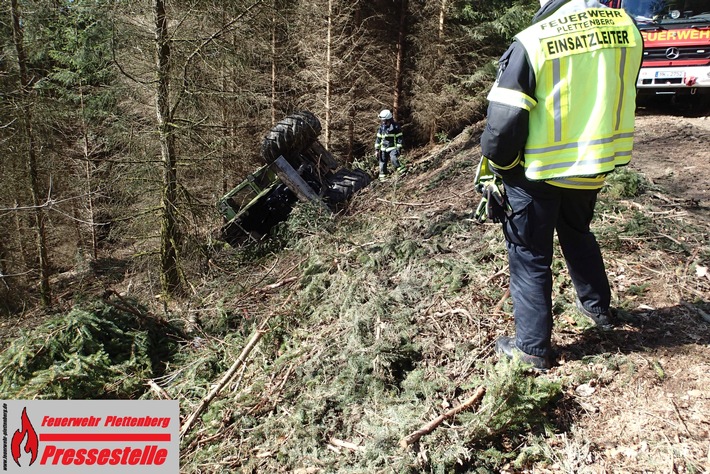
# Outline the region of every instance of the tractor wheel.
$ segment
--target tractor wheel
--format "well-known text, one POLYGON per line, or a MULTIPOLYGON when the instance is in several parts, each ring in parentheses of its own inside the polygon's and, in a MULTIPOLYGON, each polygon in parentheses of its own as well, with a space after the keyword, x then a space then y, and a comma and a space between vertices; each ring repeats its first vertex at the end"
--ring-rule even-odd
POLYGON ((358 169, 348 170, 350 169, 341 169, 332 176, 329 180, 329 186, 325 193, 325 197, 329 204, 335 204, 343 202, 350 198, 356 192, 367 186, 371 182, 371 178, 369 174, 362 170, 358 169))
POLYGON ((270 164, 282 155, 295 169, 300 165, 298 158, 301 152, 309 147, 312 143, 316 141, 321 131, 321 125, 317 117, 312 113, 308 111, 303 111, 288 116, 277 123, 267 135, 262 142, 262 155, 267 164, 270 164))

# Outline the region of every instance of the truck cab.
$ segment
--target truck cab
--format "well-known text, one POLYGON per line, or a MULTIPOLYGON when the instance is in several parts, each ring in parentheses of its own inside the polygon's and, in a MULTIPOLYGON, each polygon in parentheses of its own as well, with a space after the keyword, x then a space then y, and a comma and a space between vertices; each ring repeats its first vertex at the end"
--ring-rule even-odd
POLYGON ((637 83, 638 95, 667 95, 710 94, 710 0, 613 0, 605 2, 610 7, 623 8, 635 19, 644 40, 643 60, 637 83))

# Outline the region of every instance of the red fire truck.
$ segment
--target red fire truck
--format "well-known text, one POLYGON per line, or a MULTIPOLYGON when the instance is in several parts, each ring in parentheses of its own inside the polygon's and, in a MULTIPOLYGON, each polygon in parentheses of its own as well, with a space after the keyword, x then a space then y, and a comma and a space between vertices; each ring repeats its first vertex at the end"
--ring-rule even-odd
POLYGON ((710 94, 710 0, 613 0, 601 2, 613 7, 623 8, 635 18, 644 39, 644 47, 643 60, 637 84, 638 94, 667 94, 671 95, 692 94, 710 94))

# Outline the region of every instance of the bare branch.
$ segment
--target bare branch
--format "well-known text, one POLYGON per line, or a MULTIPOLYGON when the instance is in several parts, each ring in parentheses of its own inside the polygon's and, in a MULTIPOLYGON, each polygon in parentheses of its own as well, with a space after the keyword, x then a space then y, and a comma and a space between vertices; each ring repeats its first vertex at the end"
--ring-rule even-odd
POLYGON ((252 11, 255 7, 263 2, 263 0, 258 0, 251 5, 243 12, 228 22, 206 39, 187 57, 183 66, 183 87, 179 93, 174 106, 173 105, 171 116, 175 112, 188 89, 187 83, 188 69, 190 64, 194 58, 196 56, 201 52, 203 48, 229 31, 232 26, 252 11))
POLYGON ((401 440, 399 444, 403 448, 407 448, 416 442, 424 435, 430 433, 446 420, 465 410, 478 404, 485 394, 486 390, 484 385, 477 389, 475 393, 460 405, 450 410, 424 425, 401 440))

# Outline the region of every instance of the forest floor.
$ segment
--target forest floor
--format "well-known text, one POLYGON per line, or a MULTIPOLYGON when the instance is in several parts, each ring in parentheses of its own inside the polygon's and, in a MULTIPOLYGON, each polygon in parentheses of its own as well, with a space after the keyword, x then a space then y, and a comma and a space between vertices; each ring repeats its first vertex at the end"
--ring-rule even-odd
MULTIPOLYGON (((557 316, 552 342, 560 355, 559 364, 549 376, 556 381, 587 371, 585 384, 564 383, 569 397, 557 413, 571 429, 548 441, 556 448, 556 462, 539 464, 528 472, 648 473, 710 473, 710 233, 710 111, 650 102, 648 106, 639 108, 633 158, 629 167, 648 180, 647 187, 641 195, 630 198, 620 198, 622 209, 609 204, 598 206, 594 227, 602 246, 615 302, 619 304, 622 324, 606 335, 579 329, 566 312, 557 316), (652 226, 639 225, 638 235, 625 235, 615 242, 604 229, 626 220, 619 228, 628 231, 628 210, 637 210, 652 226), (661 239, 670 245, 658 244, 661 239)), ((452 194, 443 198, 452 209, 470 207, 470 193, 457 197, 452 194)), ((509 465, 500 472, 520 472, 509 465)))
POLYGON ((574 353, 579 349, 588 354, 597 344, 601 351, 616 351, 635 367, 635 371, 616 373, 587 397, 580 397, 585 411, 575 422, 578 437, 599 448, 602 456, 589 455, 590 472, 710 472, 710 341, 709 280, 707 247, 710 240, 710 117, 684 114, 670 107, 639 109, 634 153, 630 167, 643 175, 653 186, 645 199, 635 201, 633 205, 648 214, 667 221, 670 227, 692 222, 701 235, 679 236, 679 247, 685 246, 685 239, 701 242, 700 246, 689 245, 690 255, 654 250, 648 244, 655 239, 675 239, 661 230, 654 234, 641 236, 630 245, 628 254, 614 254, 605 261, 617 296, 623 293, 630 304, 631 317, 606 340, 574 341, 562 334, 557 339, 574 353), (705 308, 689 305, 689 301, 705 301, 705 308), (641 290, 635 295, 628 293, 631 286, 641 290))
MULTIPOLYGON (((593 227, 602 248, 621 324, 607 334, 594 330, 576 315, 568 276, 560 259, 555 263, 553 343, 559 354, 558 366, 534 379, 561 384, 563 394, 544 410, 554 425, 553 431, 501 431, 477 444, 475 436, 495 431, 491 426, 474 429, 482 413, 462 413, 425 437, 410 451, 399 450, 398 439, 462 400, 495 372, 493 345, 499 335, 513 333, 511 306, 505 295, 507 264, 499 226, 476 224, 471 217, 479 199, 471 184, 480 153, 478 142, 482 125, 476 124, 450 142, 404 156, 412 170, 405 178, 387 183, 375 182, 358 194, 343 216, 318 220, 296 213, 289 227, 295 238, 284 248, 250 260, 243 251, 216 247, 200 277, 193 280, 194 299, 164 305, 149 293, 153 276, 129 269, 122 257, 104 259, 103 273, 67 282, 59 304, 70 308, 74 294, 110 291, 151 303, 156 314, 167 309, 172 318, 185 320, 193 338, 181 353, 188 363, 172 362, 173 373, 158 381, 167 395, 181 400, 181 414, 191 414, 204 391, 229 367, 261 320, 270 319, 268 332, 235 381, 211 405, 202 420, 181 444, 181 472, 369 473, 373 472, 710 473, 710 188, 710 119, 707 113, 688 114, 677 108, 641 107, 638 114, 635 147, 630 169, 645 179, 636 194, 613 196, 613 186, 601 194, 593 227), (536 455, 519 463, 485 453, 491 448, 517 453, 537 447, 536 455)), ((27 312, 24 318, 0 321, 6 340, 42 321, 40 312, 27 312)))

